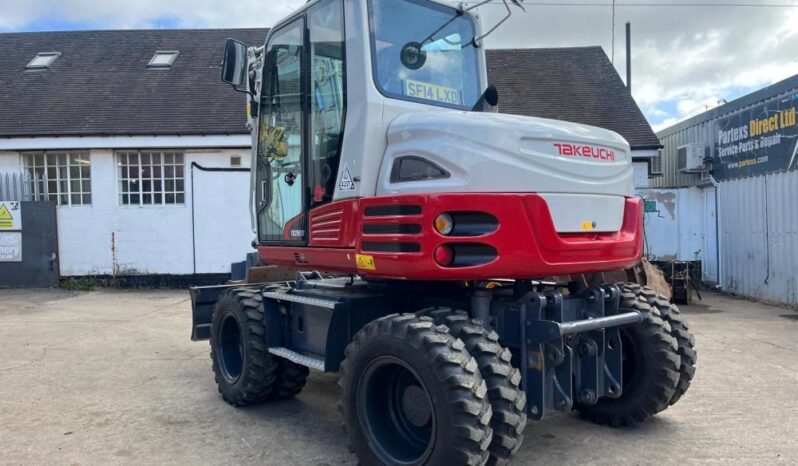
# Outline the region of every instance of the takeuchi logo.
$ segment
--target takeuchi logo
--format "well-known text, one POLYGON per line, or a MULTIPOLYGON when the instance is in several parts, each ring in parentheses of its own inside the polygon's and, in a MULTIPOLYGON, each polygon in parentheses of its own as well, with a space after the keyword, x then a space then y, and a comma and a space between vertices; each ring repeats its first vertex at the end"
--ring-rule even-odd
POLYGON ((579 145, 563 143, 554 143, 555 148, 557 149, 560 156, 573 156, 597 159, 607 161, 616 161, 616 153, 611 149, 597 146, 585 145, 579 145))

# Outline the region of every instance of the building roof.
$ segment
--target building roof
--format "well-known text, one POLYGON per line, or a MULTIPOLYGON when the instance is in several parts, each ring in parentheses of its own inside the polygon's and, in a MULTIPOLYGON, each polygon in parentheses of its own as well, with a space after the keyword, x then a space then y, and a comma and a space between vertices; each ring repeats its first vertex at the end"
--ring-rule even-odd
POLYGON ((662 147, 659 140, 601 47, 580 47, 574 48, 520 49, 487 50, 488 78, 498 88, 500 97, 499 110, 504 113, 535 116, 576 122, 610 129, 622 135, 630 144, 633 149, 656 149, 662 147))
POLYGON ((667 128, 660 130, 657 134, 663 138, 680 131, 712 120, 718 119, 726 115, 757 104, 781 94, 791 92, 798 88, 798 75, 794 75, 783 80, 748 94, 687 119, 667 128))
POLYGON ((266 33, 265 29, 137 30, 16 33, 0 34, 0 136, 11 137, 19 136, 138 135, 168 134, 173 135, 246 133, 244 96, 220 81, 223 44, 227 37, 234 37, 252 44, 263 43, 266 33), (39 52, 61 52, 49 70, 26 70, 26 66, 39 52), (147 68, 156 51, 180 51, 171 68, 147 68))
MULTIPOLYGON (((12 33, 0 34, 0 137, 231 134, 246 134, 244 97, 219 79, 224 39, 233 37, 250 44, 263 43, 268 29, 197 29, 193 30, 139 30, 12 33), (155 51, 176 51, 180 52, 170 68, 148 68, 155 51), (49 68, 33 70, 25 67, 39 52, 61 52, 49 68)), ((578 48, 487 50, 489 80, 500 90, 502 112, 572 121, 611 129, 625 137, 634 149, 657 148, 659 142, 601 47, 578 48)))

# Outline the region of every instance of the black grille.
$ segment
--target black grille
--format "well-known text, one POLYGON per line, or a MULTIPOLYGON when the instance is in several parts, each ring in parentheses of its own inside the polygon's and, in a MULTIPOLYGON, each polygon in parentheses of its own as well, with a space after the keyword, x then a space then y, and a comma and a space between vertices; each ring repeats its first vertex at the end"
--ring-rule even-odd
POLYGON ((417 224, 366 224, 363 228, 363 234, 417 234, 421 232, 421 225, 417 224))
POLYGON ((372 206, 366 207, 364 215, 367 217, 392 216, 396 216, 417 215, 421 214, 422 210, 421 206, 417 205, 386 205, 382 206, 372 206))
POLYGON ((419 243, 405 242, 364 242, 362 245, 362 250, 370 252, 384 252, 407 253, 421 252, 421 246, 419 243))

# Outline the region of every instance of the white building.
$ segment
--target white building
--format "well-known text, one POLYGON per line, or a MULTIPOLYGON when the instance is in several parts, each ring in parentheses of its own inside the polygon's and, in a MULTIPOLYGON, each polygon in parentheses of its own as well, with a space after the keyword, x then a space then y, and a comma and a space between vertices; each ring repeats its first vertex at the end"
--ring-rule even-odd
POLYGON ((245 99, 219 80, 222 44, 231 34, 254 42, 263 40, 266 30, 241 30, 159 31, 112 31, 3 34, 0 43, 0 109, 0 173, 24 172, 46 178, 35 187, 57 203, 59 265, 61 276, 104 275, 181 275, 230 274, 230 262, 241 260, 252 250, 247 202, 250 139, 245 124, 245 99), (224 168, 230 170, 210 172, 207 168, 224 168))
MULTIPOLYGON (((253 238, 248 211, 250 138, 245 125, 245 98, 219 80, 224 39, 234 37, 252 45, 265 41, 266 29, 238 29, 234 30, 165 30, 57 32, 0 34, 0 174, 22 172, 47 179, 35 187, 57 203, 58 261, 61 276, 149 276, 187 277, 192 283, 218 281, 229 275, 231 262, 244 260, 253 238)), ((629 140, 637 161, 639 185, 648 182, 648 159, 656 153, 659 142, 602 50, 597 47, 563 49, 492 50, 488 52, 489 77, 503 96, 503 112, 569 120, 614 129, 629 140), (572 70, 589 65, 596 73, 568 73, 572 70)))

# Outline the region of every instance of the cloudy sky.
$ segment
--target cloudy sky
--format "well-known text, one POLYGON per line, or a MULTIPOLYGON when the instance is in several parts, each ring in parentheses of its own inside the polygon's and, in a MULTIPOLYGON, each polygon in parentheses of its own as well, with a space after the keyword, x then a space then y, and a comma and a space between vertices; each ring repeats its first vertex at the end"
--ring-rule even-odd
MULTIPOLYGON (((624 23, 631 20, 633 32, 633 95, 655 129, 660 129, 718 104, 798 73, 798 0, 617 0, 615 11, 615 64, 620 74, 625 77, 624 23)), ((0 0, 0 31, 27 31, 134 28, 266 27, 303 4, 304 0, 81 0, 0 0)), ((548 47, 600 45, 612 56, 612 0, 527 1, 527 13, 517 12, 510 21, 485 41, 488 48, 517 47, 548 47)), ((492 24, 505 10, 498 0, 492 0, 497 3, 484 6, 479 10, 485 24, 492 24)))

